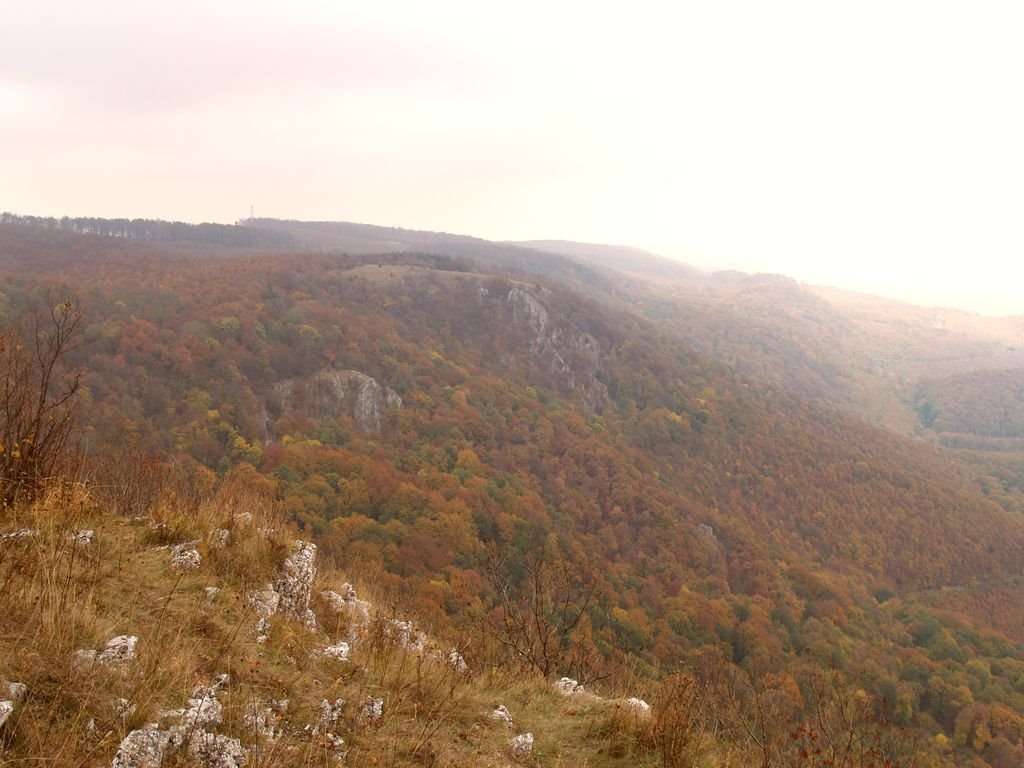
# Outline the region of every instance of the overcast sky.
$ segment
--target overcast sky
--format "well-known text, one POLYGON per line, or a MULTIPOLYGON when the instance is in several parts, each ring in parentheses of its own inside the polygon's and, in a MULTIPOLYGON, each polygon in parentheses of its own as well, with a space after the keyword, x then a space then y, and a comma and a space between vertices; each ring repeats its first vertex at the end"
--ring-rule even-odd
POLYGON ((0 2, 0 209, 32 214, 118 216, 229 222, 250 214, 303 219, 334 219, 472 234, 493 239, 557 238, 638 245, 694 262, 784 273, 808 281, 992 313, 1024 313, 1024 8, 1020 2, 789 2, 489 2, 482 0, 271 2, 0 2))

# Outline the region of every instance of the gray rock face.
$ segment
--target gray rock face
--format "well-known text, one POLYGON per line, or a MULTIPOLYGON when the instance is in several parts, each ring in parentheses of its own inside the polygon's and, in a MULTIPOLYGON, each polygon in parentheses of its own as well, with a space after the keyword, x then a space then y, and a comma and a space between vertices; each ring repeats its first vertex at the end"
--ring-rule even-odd
POLYGON ((102 666, 109 666, 114 667, 127 665, 135 659, 138 637, 122 635, 112 638, 105 647, 96 657, 96 663, 102 666))
POLYGON ((503 723, 510 728, 514 727, 514 721, 508 709, 504 705, 500 705, 492 711, 491 716, 492 719, 499 721, 503 723))
POLYGON ((68 533, 68 541, 76 547, 88 547, 92 542, 94 538, 94 531, 89 529, 84 529, 79 531, 68 533))
POLYGON ((19 682, 7 682, 4 686, 0 686, 0 690, 6 691, 6 696, 16 703, 23 702, 27 696, 28 690, 27 686, 23 683, 19 682))
POLYGON ((113 760, 110 768, 160 768, 165 755, 168 750, 171 736, 170 732, 158 729, 153 725, 145 728, 132 731, 123 739, 113 760))
POLYGON ((191 741, 188 748, 189 757, 206 768, 240 768, 246 764, 246 752, 238 739, 219 734, 205 733, 199 733, 191 741))
POLYGON ((0 534, 0 542, 24 540, 36 536, 39 532, 35 529, 30 529, 27 528, 0 534))
POLYGON ((281 576, 275 581, 274 589, 280 597, 278 610, 290 618, 308 621, 309 607, 311 592, 316 573, 315 563, 317 548, 315 544, 296 540, 292 554, 284 562, 281 576))
MULTIPOLYGON (((351 415, 358 429, 365 433, 377 433, 381 431, 383 413, 389 409, 400 409, 403 405, 401 397, 392 389, 383 385, 375 379, 362 372, 351 370, 328 370, 315 375, 304 383, 305 407, 321 417, 336 416, 347 414, 351 415)), ((296 406, 298 383, 294 380, 286 380, 275 386, 275 392, 285 410, 296 406)))
POLYGON ((280 737, 282 732, 279 724, 289 705, 289 700, 270 700, 266 705, 253 701, 248 705, 243 716, 243 724, 250 729, 265 743, 272 744, 280 737))
POLYGON ((547 335, 549 320, 549 315, 544 306, 525 290, 516 286, 507 293, 506 301, 512 308, 515 319, 526 321, 536 336, 535 345, 542 344, 547 335))
POLYGON ((561 677, 554 685, 556 690, 563 695, 568 696, 584 692, 584 687, 575 680, 567 677, 561 677))
POLYGON ((372 697, 365 700, 362 705, 360 711, 360 717, 365 723, 375 724, 379 722, 383 716, 384 704, 384 699, 372 697))
POLYGON ((172 550, 170 565, 172 569, 185 571, 196 570, 201 564, 201 556, 197 548, 198 542, 193 541, 175 545, 173 545, 172 550))
POLYGON ((513 756, 518 757, 524 757, 528 756, 532 753, 534 744, 534 738, 532 733, 529 732, 515 736, 509 743, 513 756))
POLYGON ((348 661, 350 646, 347 642, 341 641, 336 644, 328 646, 318 651, 319 655, 341 661, 348 661))
POLYGON ((626 707, 639 719, 645 719, 651 715, 651 706, 645 701, 636 697, 631 697, 625 700, 626 707))
POLYGON ((599 413, 609 402, 607 387, 596 376, 601 354, 600 346, 592 335, 575 327, 570 323, 555 323, 542 303, 521 287, 515 287, 508 292, 506 299, 515 320, 527 324, 533 335, 528 349, 532 355, 547 360, 548 370, 566 390, 578 394, 585 409, 593 413, 599 413))
POLYGON ((228 683, 228 677, 222 674, 211 685, 195 688, 184 709, 163 712, 160 717, 177 723, 164 730, 155 723, 131 732, 122 742, 112 764, 112 768, 160 768, 164 760, 171 752, 184 753, 197 765, 207 768, 240 768, 246 764, 246 752, 239 739, 211 732, 222 720, 223 707, 216 697, 217 688, 228 683))
POLYGON ((248 595, 249 603, 261 617, 256 624, 257 642, 266 642, 270 626, 269 617, 279 612, 288 618, 302 620, 311 631, 315 631, 317 627, 316 616, 310 608, 311 593, 317 570, 315 561, 317 549, 315 544, 296 540, 292 552, 283 564, 281 573, 273 583, 265 585, 263 589, 248 595))

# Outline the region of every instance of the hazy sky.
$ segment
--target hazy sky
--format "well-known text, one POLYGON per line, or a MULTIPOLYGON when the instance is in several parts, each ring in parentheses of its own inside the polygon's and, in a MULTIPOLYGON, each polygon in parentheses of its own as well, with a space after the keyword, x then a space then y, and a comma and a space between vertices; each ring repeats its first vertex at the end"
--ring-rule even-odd
POLYGON ((992 314, 1024 311, 1024 2, 924 2, 595 2, 448 0, 332 2, 0 2, 0 209, 43 215, 100 215, 228 222, 249 215, 345 220, 464 233, 496 239, 559 238, 638 245, 703 264, 729 264, 923 302, 962 306, 992 314))

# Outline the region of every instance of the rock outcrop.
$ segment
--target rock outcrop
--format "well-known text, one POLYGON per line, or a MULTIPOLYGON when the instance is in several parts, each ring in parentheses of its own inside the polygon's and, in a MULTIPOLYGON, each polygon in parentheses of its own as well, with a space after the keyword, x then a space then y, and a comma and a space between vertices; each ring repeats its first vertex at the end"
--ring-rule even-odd
POLYGON ((532 753, 534 744, 534 736, 530 731, 516 736, 508 742, 513 756, 518 757, 527 757, 532 753))
POLYGON ((555 323, 548 311, 538 299, 521 287, 513 287, 506 296, 506 303, 510 308, 515 321, 526 324, 532 335, 528 350, 530 354, 547 362, 548 371, 567 392, 578 395, 584 408, 591 413, 599 413, 607 406, 609 399, 607 388, 596 376, 601 356, 600 346, 593 336, 568 322, 555 323))
POLYGON ((171 553, 170 568, 177 570, 188 571, 198 569, 201 564, 202 559, 200 553, 197 548, 198 541, 191 541, 172 546, 171 553))
POLYGON ((216 695, 219 688, 228 682, 227 676, 223 675, 208 686, 199 686, 193 691, 184 709, 161 712, 161 719, 175 722, 169 728, 163 729, 155 722, 129 733, 122 741, 112 764, 112 768, 159 768, 167 756, 173 752, 178 752, 191 759, 192 763, 209 768, 242 768, 247 762, 246 750, 238 739, 213 732, 223 719, 223 708, 216 695))
POLYGON ((365 433, 379 433, 382 428, 382 418, 387 409, 400 409, 403 405, 402 398, 392 389, 383 385, 371 376, 355 370, 328 370, 319 373, 304 381, 286 380, 277 384, 274 390, 283 410, 301 408, 320 418, 350 415, 359 430, 365 433))
POLYGON ((563 695, 568 696, 584 693, 584 687, 575 680, 567 677, 561 677, 554 685, 556 690, 563 695))
POLYGON ((491 712, 491 718, 495 720, 503 722, 506 726, 510 728, 514 727, 514 721, 511 714, 505 705, 500 705, 491 712))

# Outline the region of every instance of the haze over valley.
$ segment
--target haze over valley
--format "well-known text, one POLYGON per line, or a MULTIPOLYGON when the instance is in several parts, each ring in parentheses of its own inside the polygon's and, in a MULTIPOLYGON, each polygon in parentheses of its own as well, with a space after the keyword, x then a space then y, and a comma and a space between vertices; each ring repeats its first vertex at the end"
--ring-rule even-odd
POLYGON ((1018 4, 864 3, 520 3, 503 7, 460 0, 127 3, 43 1, 3 9, 0 43, 0 765, 64 768, 291 768, 298 766, 673 768, 1021 768, 1024 760, 1024 154, 1022 11, 1018 4))

